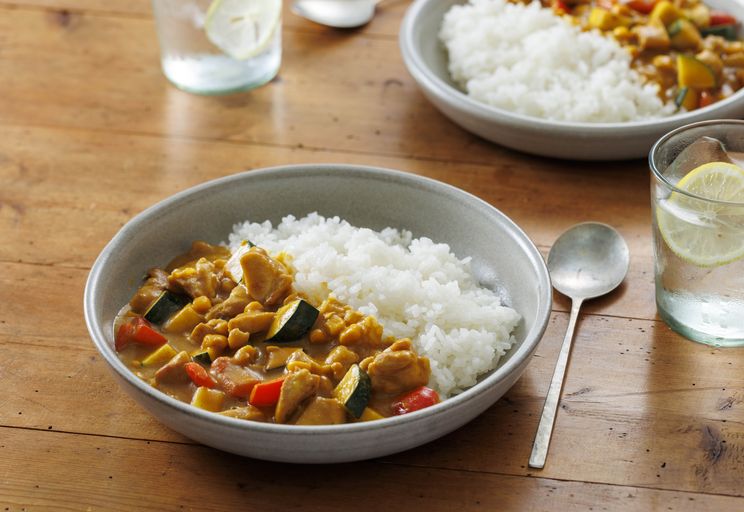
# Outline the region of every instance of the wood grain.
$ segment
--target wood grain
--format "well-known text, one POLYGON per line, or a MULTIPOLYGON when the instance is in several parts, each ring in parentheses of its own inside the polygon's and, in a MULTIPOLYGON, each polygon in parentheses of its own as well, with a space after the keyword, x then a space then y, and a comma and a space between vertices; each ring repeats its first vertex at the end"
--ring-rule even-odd
MULTIPOLYGON (((12 246, 0 245, 0 260, 88 268, 105 244, 125 222, 141 210, 174 193, 201 182, 245 169, 286 164, 314 162, 368 164, 403 170, 449 183, 481 197, 515 220, 539 246, 549 247, 559 234, 573 224, 589 219, 614 224, 628 240, 632 256, 630 279, 636 286, 625 286, 611 296, 587 303, 586 312, 606 313, 612 309, 615 315, 652 319, 656 314, 653 299, 653 277, 649 256, 651 250, 646 171, 597 173, 578 171, 556 173, 553 169, 529 168, 517 172, 511 167, 445 163, 312 150, 205 141, 171 140, 165 147, 159 137, 111 134, 89 131, 19 127, 0 127, 0 180, 7 185, 0 190, 0 237, 17 240, 12 246), (588 197, 584 190, 596 190, 588 197)), ((565 311, 570 304, 559 297, 558 308, 565 311)))
MULTIPOLYGON (((71 14, 78 13, 103 14, 109 16, 134 16, 148 18, 152 17, 151 0, 0 0, 0 6, 18 9, 42 9, 47 10, 64 19, 71 14)), ((392 38, 397 37, 399 23, 405 11, 410 4, 410 0, 385 0, 378 6, 374 19, 368 24, 357 29, 340 30, 318 25, 296 15, 290 10, 291 2, 284 2, 283 25, 284 30, 297 30, 312 31, 322 33, 341 33, 347 35, 385 37, 392 38)))
MULTIPOLYGON (((550 478, 707 492, 742 495, 736 468, 744 463, 744 396, 739 377, 740 357, 678 339, 668 328, 657 322, 589 316, 580 322, 548 465, 541 475, 550 478)), ((119 390, 87 337, 72 334, 78 330, 63 323, 60 327, 70 335, 0 334, 9 371, 8 381, 21 391, 5 400, 4 409, 13 412, 5 425, 129 438, 185 441, 181 437, 158 424, 119 390), (67 417, 68 400, 81 388, 91 391, 77 398, 78 414, 67 417), (54 364, 61 358, 66 365, 54 364)), ((543 342, 522 379, 504 398, 475 421, 434 444, 388 459, 404 464, 526 476, 533 471, 525 467, 540 412, 567 319, 564 313, 554 314, 543 342)))
POLYGON ((463 472, 429 468, 425 469, 373 462, 311 467, 259 462, 200 447, 12 429, 4 429, 0 450, 4 460, 15 468, 16 477, 0 485, 0 500, 10 505, 9 510, 140 510, 144 511, 187 510, 246 510, 283 511, 294 509, 313 511, 335 511, 352 504, 357 508, 376 510, 419 510, 425 504, 426 510, 447 512, 453 508, 547 511, 572 507, 591 509, 592 505, 606 511, 648 510, 661 504, 676 511, 722 510, 739 503, 730 497, 690 493, 675 493, 661 490, 599 485, 538 478, 511 477, 496 474, 463 472), (67 469, 78 478, 61 478, 55 462, 68 462, 67 469), (21 446, 35 445, 32 457, 21 446), (137 468, 136 486, 132 486, 133 466, 137 468), (194 482, 198 482, 199 491, 195 492, 194 482))
POLYGON ((341 32, 323 33, 287 32, 284 42, 284 61, 279 77, 270 85, 245 94, 222 97, 199 97, 176 90, 162 77, 153 23, 148 18, 123 18, 92 14, 73 14, 64 25, 46 11, 6 10, 0 18, 0 30, 7 50, 0 54, 0 75, 13 78, 0 82, 0 93, 6 102, 0 113, 0 123, 87 128, 212 140, 216 139, 359 153, 369 155, 398 156, 492 165, 495 161, 515 174, 531 168, 552 169, 589 175, 613 170, 646 169, 640 160, 632 165, 566 163, 528 156, 492 145, 450 123, 423 96, 403 66, 395 39, 364 38, 341 32), (360 65, 367 71, 364 76, 346 72, 360 65), (13 30, 22 25, 26 30, 13 30))
POLYGON ((397 31, 408 0, 384 0, 375 21, 357 31, 338 31, 314 25, 291 14, 285 1, 284 59, 279 79, 251 93, 215 98, 193 96, 174 89, 162 76, 149 0, 0 0, 0 245, 0 450, 0 510, 290 510, 453 510, 740 510, 744 505, 741 476, 744 465, 744 351, 716 350, 681 339, 656 317, 653 290, 653 265, 647 171, 644 161, 594 164, 556 161, 524 155, 490 144, 461 130, 438 113, 421 94, 403 66, 397 46, 397 31), (631 267, 625 283, 614 295, 586 303, 579 325, 548 462, 543 472, 526 468, 532 440, 567 320, 568 300, 556 293, 547 333, 521 379, 504 397, 473 422, 439 440, 401 454, 357 464, 313 467, 273 464, 229 455, 200 445, 163 426, 122 391, 88 337, 82 311, 82 293, 89 269, 100 250, 124 223, 155 202, 203 181, 250 169, 283 164, 324 162, 384 166, 444 181, 483 198, 515 220, 546 255, 557 235, 576 222, 596 220, 616 225, 631 246, 631 267))

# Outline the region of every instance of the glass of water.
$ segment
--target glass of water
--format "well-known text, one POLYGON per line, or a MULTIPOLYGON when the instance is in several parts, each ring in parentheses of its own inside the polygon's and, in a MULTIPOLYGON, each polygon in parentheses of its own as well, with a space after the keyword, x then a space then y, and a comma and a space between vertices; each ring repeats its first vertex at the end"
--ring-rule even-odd
POLYGON ((281 60, 281 0, 152 0, 161 52, 161 61, 164 74, 176 86, 189 92, 200 94, 223 94, 251 89, 267 83, 275 77, 279 69, 281 60))
POLYGON ((651 173, 651 193, 655 262, 656 301, 659 314, 673 330, 692 340, 720 347, 744 346, 744 168, 744 121, 717 120, 692 124, 673 131, 661 138, 652 148, 649 158, 651 173))

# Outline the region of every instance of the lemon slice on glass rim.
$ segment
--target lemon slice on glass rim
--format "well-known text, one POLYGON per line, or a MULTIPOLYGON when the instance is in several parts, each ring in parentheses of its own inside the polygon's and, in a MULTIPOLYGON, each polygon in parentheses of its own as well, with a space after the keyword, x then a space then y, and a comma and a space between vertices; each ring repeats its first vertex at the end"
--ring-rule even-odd
POLYGON ((666 200, 660 200, 655 212, 659 230, 668 247, 678 256, 688 262, 700 267, 713 267, 726 264, 744 257, 744 169, 730 163, 720 162, 710 162, 702 165, 689 172, 676 185, 677 189, 693 194, 697 199, 674 190, 666 200))
POLYGON ((282 6, 281 0, 213 0, 207 12, 204 26, 207 37, 211 42, 232 58, 239 60, 246 60, 259 54, 269 47, 276 31, 280 27, 282 6))

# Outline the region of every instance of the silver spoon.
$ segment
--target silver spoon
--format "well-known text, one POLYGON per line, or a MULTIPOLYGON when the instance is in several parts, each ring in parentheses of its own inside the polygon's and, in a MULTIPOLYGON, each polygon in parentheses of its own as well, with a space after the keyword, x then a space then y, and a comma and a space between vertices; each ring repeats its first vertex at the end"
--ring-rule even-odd
POLYGON ((376 4, 381 0, 296 0, 292 6, 292 11, 298 15, 316 23, 336 28, 355 28, 366 24, 374 17, 376 4))
POLYGON ((604 295, 615 289, 623 281, 629 266, 629 250, 622 236, 613 228, 605 224, 590 222, 574 225, 559 237, 549 252, 547 264, 554 289, 571 298, 572 304, 568 327, 555 368, 535 438, 529 462, 530 467, 540 469, 544 467, 569 357, 577 318, 583 301, 604 295))

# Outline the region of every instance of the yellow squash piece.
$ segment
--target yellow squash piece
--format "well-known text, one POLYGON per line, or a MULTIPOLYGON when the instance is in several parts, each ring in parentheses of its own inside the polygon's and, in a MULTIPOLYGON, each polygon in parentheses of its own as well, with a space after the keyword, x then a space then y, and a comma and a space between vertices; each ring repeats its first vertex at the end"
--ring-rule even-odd
POLYGON ((359 419, 361 421, 371 421, 385 418, 376 411, 370 407, 366 407, 363 412, 359 419))
POLYGON ((590 28, 594 28, 605 31, 611 30, 621 26, 626 26, 630 25, 630 19, 623 16, 618 15, 600 7, 592 7, 589 17, 588 22, 590 28))
POLYGON ((688 55, 680 54, 677 57, 677 79, 679 88, 688 87, 699 89, 707 89, 716 87, 716 80, 713 71, 705 64, 696 58, 688 55))
POLYGON ((217 412, 221 410, 224 401, 225 395, 222 391, 210 389, 206 387, 198 387, 194 394, 191 401, 191 405, 213 412, 217 412))
POLYGON ((178 332, 189 332, 200 323, 204 321, 204 317, 195 311, 192 304, 188 304, 179 311, 163 326, 163 330, 167 332, 177 333, 178 332))
POLYGON ((702 45, 702 38, 699 31, 692 22, 685 19, 678 19, 669 26, 668 31, 670 38, 671 46, 676 49, 683 50, 696 50, 702 45))
POLYGON ((145 358, 142 362, 142 366, 146 366, 161 365, 171 360, 175 356, 177 355, 177 351, 172 347, 168 344, 164 344, 145 358))
POLYGON ((679 92, 675 101, 677 105, 684 108, 688 111, 694 110, 698 108, 699 100, 699 92, 691 88, 687 87, 683 87, 679 92))
POLYGON ((650 15, 650 21, 658 20, 666 27, 681 17, 681 13, 673 3, 667 0, 662 0, 655 5, 650 15))

